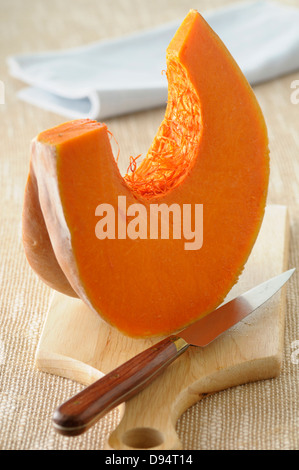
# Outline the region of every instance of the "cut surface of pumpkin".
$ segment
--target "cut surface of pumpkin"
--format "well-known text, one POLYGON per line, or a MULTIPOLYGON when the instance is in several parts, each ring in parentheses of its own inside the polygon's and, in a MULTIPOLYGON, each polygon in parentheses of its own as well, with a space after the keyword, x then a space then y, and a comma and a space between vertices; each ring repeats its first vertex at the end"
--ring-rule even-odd
MULTIPOLYGON (((49 264, 44 256, 39 266, 35 261, 33 268, 44 279, 44 271, 51 272, 51 287, 79 297, 105 320, 124 334, 135 337, 161 336, 175 332, 192 323, 221 304, 241 273, 257 237, 264 216, 269 176, 269 157, 267 132, 263 116, 253 91, 236 63, 219 38, 197 11, 191 10, 176 33, 167 50, 168 101, 164 119, 145 158, 138 167, 132 164, 125 177, 121 176, 110 143, 110 132, 105 124, 89 120, 74 120, 43 132, 32 142, 31 171, 37 183, 35 198, 24 198, 24 238, 29 230, 27 216, 31 206, 38 207, 44 221, 43 231, 35 224, 36 238, 43 239, 45 226, 48 233, 49 264), (188 205, 190 232, 195 234, 194 208, 202 207, 202 242, 198 247, 186 249, 186 236, 175 236, 174 208, 183 216, 188 205), (163 238, 161 224, 158 235, 152 231, 150 214, 153 208, 166 217, 170 236, 163 238), (98 222, 106 231, 106 236, 95 236, 98 222), (112 208, 116 219, 107 218, 112 208), (55 284, 55 273, 62 273, 55 284)), ((26 252, 29 261, 31 256, 30 245, 26 252)), ((31 242, 34 246, 34 235, 30 230, 31 242)), ((185 234, 181 224, 180 233, 185 234)))

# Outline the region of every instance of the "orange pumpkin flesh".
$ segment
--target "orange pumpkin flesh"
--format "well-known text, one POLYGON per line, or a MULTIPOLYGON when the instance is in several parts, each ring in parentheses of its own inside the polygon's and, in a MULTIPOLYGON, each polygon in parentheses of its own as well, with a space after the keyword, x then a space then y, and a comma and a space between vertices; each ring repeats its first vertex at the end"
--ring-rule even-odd
MULTIPOLYGON (((111 149, 109 132, 106 125, 88 120, 75 120, 41 133, 33 143, 31 161, 38 187, 38 199, 29 203, 40 207, 51 242, 51 257, 58 260, 53 272, 62 271, 69 283, 70 287, 89 307, 122 332, 132 337, 144 337, 170 334, 188 325, 218 306, 238 279, 255 241, 263 218, 269 177, 269 164, 267 132, 262 114, 253 92, 237 65, 221 41, 197 12, 192 10, 187 16, 167 49, 167 70, 169 85, 169 97, 165 117, 146 157, 139 167, 122 178, 111 149), (120 224, 128 225, 132 219, 126 215, 125 209, 135 203, 142 204, 149 215, 151 204, 178 204, 183 211, 183 204, 203 204, 203 246, 197 250, 185 250, 185 239, 151 239, 148 222, 146 239, 130 237, 98 240, 94 233, 98 219, 95 215, 96 206, 103 203, 113 205, 117 217, 119 196, 126 196, 126 208, 119 213, 120 224)), ((39 274, 52 269, 44 260, 35 270, 39 274)), ((61 281, 57 279, 56 289, 61 290, 61 281)), ((116 235, 119 229, 116 219, 116 235)))

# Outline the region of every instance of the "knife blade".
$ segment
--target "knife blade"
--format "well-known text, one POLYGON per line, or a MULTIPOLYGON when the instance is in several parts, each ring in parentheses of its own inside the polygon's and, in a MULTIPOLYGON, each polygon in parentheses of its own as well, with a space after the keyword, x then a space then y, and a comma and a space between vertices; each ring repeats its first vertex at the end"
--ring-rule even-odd
POLYGON ((205 347, 225 332, 241 321, 261 306, 275 294, 287 282, 294 272, 295 267, 262 283, 230 301, 223 304, 215 310, 200 319, 177 334, 172 335, 155 344, 129 360, 87 387, 58 407, 53 414, 53 424, 56 431, 61 434, 68 436, 75 436, 85 432, 102 417, 118 405, 128 400, 145 388, 170 364, 191 346, 205 347))

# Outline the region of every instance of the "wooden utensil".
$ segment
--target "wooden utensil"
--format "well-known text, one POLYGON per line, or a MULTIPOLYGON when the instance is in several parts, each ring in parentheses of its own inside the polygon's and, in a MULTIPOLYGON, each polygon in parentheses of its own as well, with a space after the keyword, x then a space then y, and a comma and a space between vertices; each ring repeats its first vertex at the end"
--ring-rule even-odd
MULTIPOLYGON (((107 447, 117 449, 149 448, 164 449, 178 449, 180 445, 174 426, 177 419, 183 411, 206 394, 251 381, 273 377, 279 373, 283 346, 284 287, 266 304, 240 324, 230 330, 204 349, 191 348, 174 363, 147 388, 126 403, 122 419, 116 430, 111 434, 107 447)), ((37 366, 43 370, 71 378, 85 384, 90 383, 156 342, 157 338, 153 340, 133 340, 117 333, 86 308, 80 301, 55 294, 49 311, 36 355, 37 366)), ((287 261, 288 232, 287 213, 286 208, 281 206, 269 206, 256 244, 240 280, 230 293, 231 298, 285 270, 287 261)))
POLYGON ((53 416, 53 425, 60 434, 71 436, 78 435, 86 431, 102 417, 118 405, 128 400, 145 388, 175 360, 191 346, 196 347, 205 347, 225 332, 246 318, 267 301, 289 280, 295 269, 291 269, 270 279, 226 303, 178 333, 169 336, 124 363, 65 402, 56 409, 53 416))

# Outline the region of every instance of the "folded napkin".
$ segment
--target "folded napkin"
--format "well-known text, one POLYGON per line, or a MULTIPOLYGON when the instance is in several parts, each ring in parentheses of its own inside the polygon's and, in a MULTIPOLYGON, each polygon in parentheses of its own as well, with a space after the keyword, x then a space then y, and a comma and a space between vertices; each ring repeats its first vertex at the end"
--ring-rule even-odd
MULTIPOLYGON (((180 24, 178 21, 144 32, 112 40, 102 41, 82 47, 61 51, 21 55, 8 58, 10 74, 30 85, 18 93, 20 99, 57 113, 71 119, 82 118, 101 119, 165 104, 167 97, 167 80, 162 71, 166 69, 166 48, 180 24)), ((256 1, 247 3, 243 2, 203 14, 206 20, 223 41, 252 85, 299 69, 299 9, 266 1, 256 1)))

